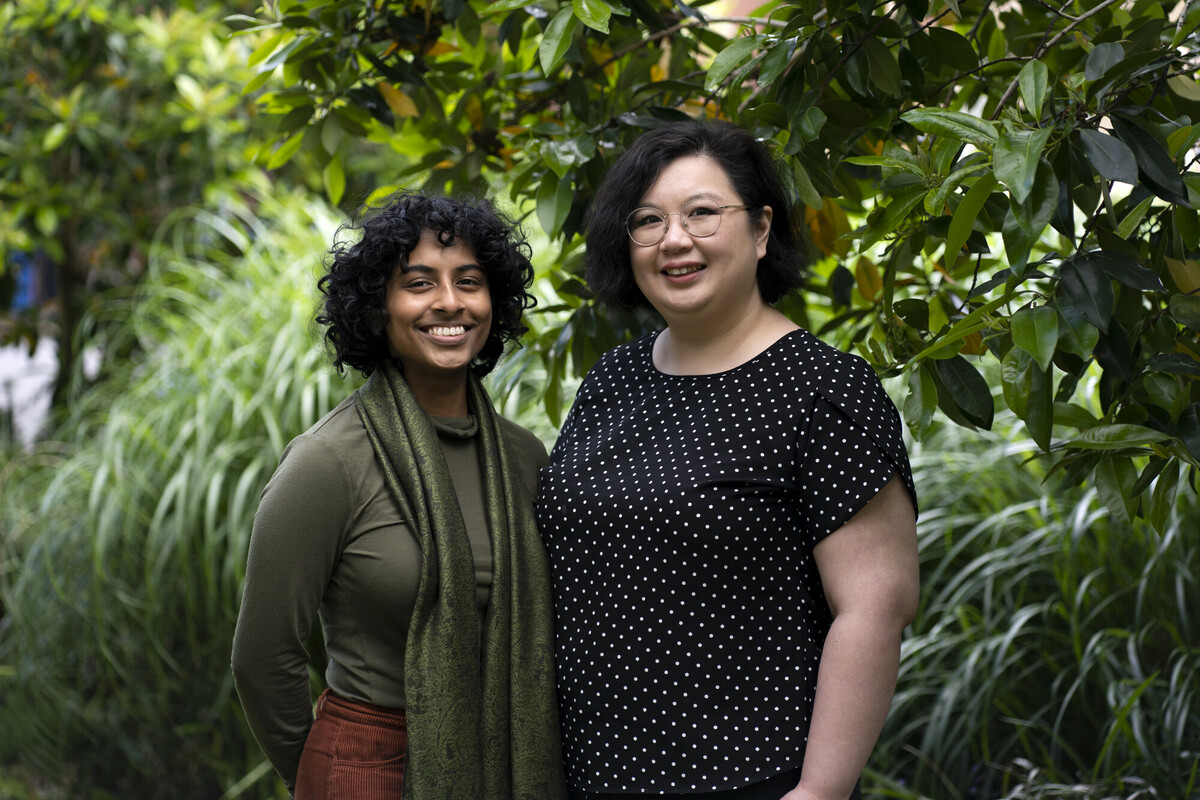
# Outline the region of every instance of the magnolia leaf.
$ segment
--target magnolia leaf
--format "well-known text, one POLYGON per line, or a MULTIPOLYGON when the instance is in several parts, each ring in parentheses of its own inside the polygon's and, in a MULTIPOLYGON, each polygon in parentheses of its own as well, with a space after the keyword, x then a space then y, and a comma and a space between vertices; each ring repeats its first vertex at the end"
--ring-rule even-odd
POLYGON ((605 34, 609 33, 609 20, 613 10, 604 0, 572 0, 572 10, 577 18, 590 28, 605 34))
POLYGON ((1065 261, 1060 268, 1060 286, 1067 297, 1087 321, 1107 333, 1115 302, 1113 290, 1107 274, 1093 265, 1080 267, 1073 261, 1065 261))
POLYGON ((987 199, 999 183, 990 171, 981 176, 974 184, 959 204, 953 215, 946 240, 945 252, 946 268, 950 267, 970 235, 976 220, 987 199))
POLYGON ((563 8, 555 16, 547 27, 539 47, 539 58, 543 73, 548 77, 563 59, 572 42, 579 23, 578 19, 571 8, 563 8))
POLYGON ((1130 523, 1136 511, 1139 497, 1129 492, 1129 488, 1137 479, 1136 469, 1129 458, 1105 455, 1096 466, 1095 475, 1095 484, 1098 495, 1112 514, 1126 524, 1130 523))
POLYGON ((1018 81, 1021 99, 1029 113, 1036 118, 1040 117, 1042 105, 1044 104, 1048 86, 1048 70, 1045 64, 1035 58, 1024 65, 1018 75, 1018 81))
POLYGON ((906 194, 893 198, 892 202, 879 213, 873 214, 867 223, 866 230, 863 236, 861 247, 865 249, 870 247, 895 230, 907 217, 910 211, 923 199, 925 192, 921 191, 912 191, 906 194))
POLYGON ((863 41, 863 46, 867 54, 871 67, 870 72, 870 79, 880 90, 893 97, 900 97, 902 93, 901 78, 899 64, 891 50, 884 42, 874 36, 869 36, 863 41))
POLYGON ((339 204, 346 188, 346 179, 340 157, 335 154, 323 170, 322 176, 327 195, 334 206, 339 204))
POLYGON ((1191 102, 1200 102, 1200 84, 1194 79, 1185 75, 1175 75, 1167 79, 1167 86, 1178 96, 1191 102))
POLYGON ((1076 257, 1075 264, 1081 268, 1099 268, 1109 277, 1127 286, 1144 291, 1165 291, 1161 281, 1155 272, 1143 266, 1132 256, 1112 251, 1092 251, 1076 257))
POLYGON ((1116 450, 1143 446, 1170 438, 1169 434, 1150 428, 1133 424, 1105 424, 1089 428, 1067 442, 1067 446, 1083 449, 1106 450, 1116 450))
MULTIPOLYGON (((1145 217, 1155 198, 1152 196, 1147 196, 1130 211, 1119 223, 1116 231, 1119 238, 1124 239, 1128 239, 1145 217)), ((1176 206, 1176 210, 1186 210, 1176 206)))
POLYGON ((419 112, 413 100, 403 91, 386 82, 377 83, 377 88, 390 109, 398 120, 403 118, 416 117, 419 112))
POLYGON ((993 421, 994 413, 994 404, 990 390, 986 381, 974 367, 962 356, 956 355, 951 358, 934 362, 938 374, 949 393, 955 405, 973 425, 990 430, 993 421))
POLYGON ((998 142, 993 153, 994 171, 997 178, 1008 186, 1012 197, 1019 203, 1025 202, 1031 191, 1041 155, 1052 129, 1005 131, 1001 132, 998 142))
POLYGON ((1151 524, 1160 534, 1167 534, 1167 523, 1175 504, 1179 480, 1180 469, 1177 464, 1170 464, 1159 476, 1155 482, 1150 504, 1148 517, 1151 524))
POLYGON ((999 135, 994 123, 966 113, 943 109, 924 108, 907 111, 900 117, 920 131, 945 136, 970 143, 989 151, 996 145, 999 135))
POLYGON ((910 374, 908 382, 909 392, 904 401, 903 409, 905 422, 913 436, 918 440, 926 436, 930 428, 933 413, 937 406, 937 389, 933 378, 929 373, 930 365, 923 363, 910 374))
POLYGON ((1085 360, 1091 358, 1099 337, 1099 330, 1086 320, 1068 297, 1058 295, 1053 302, 1059 317, 1058 331, 1059 335, 1057 347, 1061 350, 1074 354, 1085 360))
POLYGON ((1200 296, 1192 295, 1172 294, 1169 303, 1170 314, 1176 321, 1193 331, 1200 332, 1200 296))
POLYGON ((1149 133, 1133 122, 1114 116, 1113 123, 1116 134, 1133 151, 1138 167, 1140 176, 1148 189, 1168 202, 1189 205, 1186 189, 1177 167, 1161 144, 1149 133))
POLYGON ((1079 129, 1080 142, 1090 164, 1103 178, 1136 185, 1138 178, 1137 161, 1132 150, 1119 139, 1097 130, 1087 128, 1079 129))
POLYGON ((1096 45, 1087 56, 1085 67, 1085 76, 1087 80, 1092 81, 1100 79, 1108 70, 1121 62, 1125 57, 1124 49, 1119 43, 1108 42, 1096 45))
POLYGON ((1054 309, 1045 305, 1037 307, 1020 309, 1011 319, 1011 330, 1014 344, 1034 358, 1041 370, 1048 370, 1058 342, 1058 315, 1054 309))
POLYGON ((730 40, 728 44, 724 46, 714 59, 708 70, 705 81, 705 91, 710 92, 715 91, 729 74, 751 56, 764 37, 756 34, 752 36, 742 37, 730 40))

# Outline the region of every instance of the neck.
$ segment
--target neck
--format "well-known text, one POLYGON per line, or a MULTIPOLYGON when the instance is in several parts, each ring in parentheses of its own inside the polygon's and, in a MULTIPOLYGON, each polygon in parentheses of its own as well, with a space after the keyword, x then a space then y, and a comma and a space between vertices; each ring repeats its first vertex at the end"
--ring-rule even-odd
POLYGON ((694 318, 677 318, 668 320, 668 327, 654 344, 653 358, 655 367, 669 374, 710 374, 730 369, 744 363, 760 353, 784 335, 798 327, 782 314, 764 303, 760 303, 743 314, 723 319, 715 324, 710 314, 694 318))
POLYGON ((432 378, 428 376, 405 376, 413 395, 426 413, 432 417, 469 417, 467 397, 467 375, 463 373, 449 376, 440 376, 432 378))

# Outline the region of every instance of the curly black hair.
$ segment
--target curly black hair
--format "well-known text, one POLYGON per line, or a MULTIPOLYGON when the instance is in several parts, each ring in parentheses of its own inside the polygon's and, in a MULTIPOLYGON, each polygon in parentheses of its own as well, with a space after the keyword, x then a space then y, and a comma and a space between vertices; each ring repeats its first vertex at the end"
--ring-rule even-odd
POLYGON ((531 249, 519 227, 485 199, 457 199, 406 192, 391 195, 381 206, 364 206, 354 220, 341 226, 325 259, 326 271, 317 284, 324 297, 315 321, 325 327, 324 338, 339 374, 345 375, 347 367, 358 370, 365 378, 391 357, 386 336, 386 287, 395 268, 406 260, 426 230, 436 234, 440 243, 448 247, 458 240, 470 248, 487 275, 492 309, 492 325, 487 341, 471 364, 472 373, 481 378, 494 368, 508 341, 516 341, 527 329, 522 320, 524 310, 537 304, 528 290, 535 275, 530 261, 531 249))
POLYGON ((802 284, 803 266, 795 191, 791 190, 788 178, 766 146, 746 130, 729 122, 692 120, 668 123, 639 136, 608 170, 587 212, 586 282, 597 298, 608 304, 626 308, 649 307, 649 302, 638 287, 633 276, 626 219, 667 165, 682 157, 694 155, 709 157, 723 169, 753 219, 759 219, 763 206, 770 206, 773 212, 766 252, 757 267, 757 287, 766 304, 772 304, 802 284))

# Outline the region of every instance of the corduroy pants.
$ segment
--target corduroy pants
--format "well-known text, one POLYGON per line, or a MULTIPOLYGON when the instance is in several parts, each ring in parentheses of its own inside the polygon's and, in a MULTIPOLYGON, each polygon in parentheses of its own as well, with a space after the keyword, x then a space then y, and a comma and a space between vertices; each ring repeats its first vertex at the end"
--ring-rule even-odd
POLYGON ((405 711, 346 701, 326 690, 318 700, 315 719, 304 748, 299 766, 295 791, 295 800, 401 800, 403 789, 407 740, 405 711))

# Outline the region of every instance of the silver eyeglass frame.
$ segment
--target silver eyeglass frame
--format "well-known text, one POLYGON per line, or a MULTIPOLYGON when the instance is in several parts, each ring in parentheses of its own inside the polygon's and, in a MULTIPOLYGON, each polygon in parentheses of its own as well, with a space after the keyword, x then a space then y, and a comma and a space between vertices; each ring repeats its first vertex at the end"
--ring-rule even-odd
POLYGON ((707 233, 696 233, 690 230, 682 211, 672 212, 666 212, 652 206, 640 206, 632 210, 627 216, 625 222, 625 227, 630 240, 636 245, 642 247, 650 247, 658 245, 667 234, 670 227, 669 217, 673 215, 678 216, 681 227, 691 236, 698 238, 706 238, 712 236, 719 230, 723 216, 723 211, 727 209, 748 210, 754 207, 745 205, 731 204, 714 206, 719 211, 717 227, 712 231, 707 233), (660 235, 654 242, 644 243, 637 240, 634 235, 631 222, 636 212, 647 209, 661 213, 666 218, 666 223, 663 227, 660 235))

